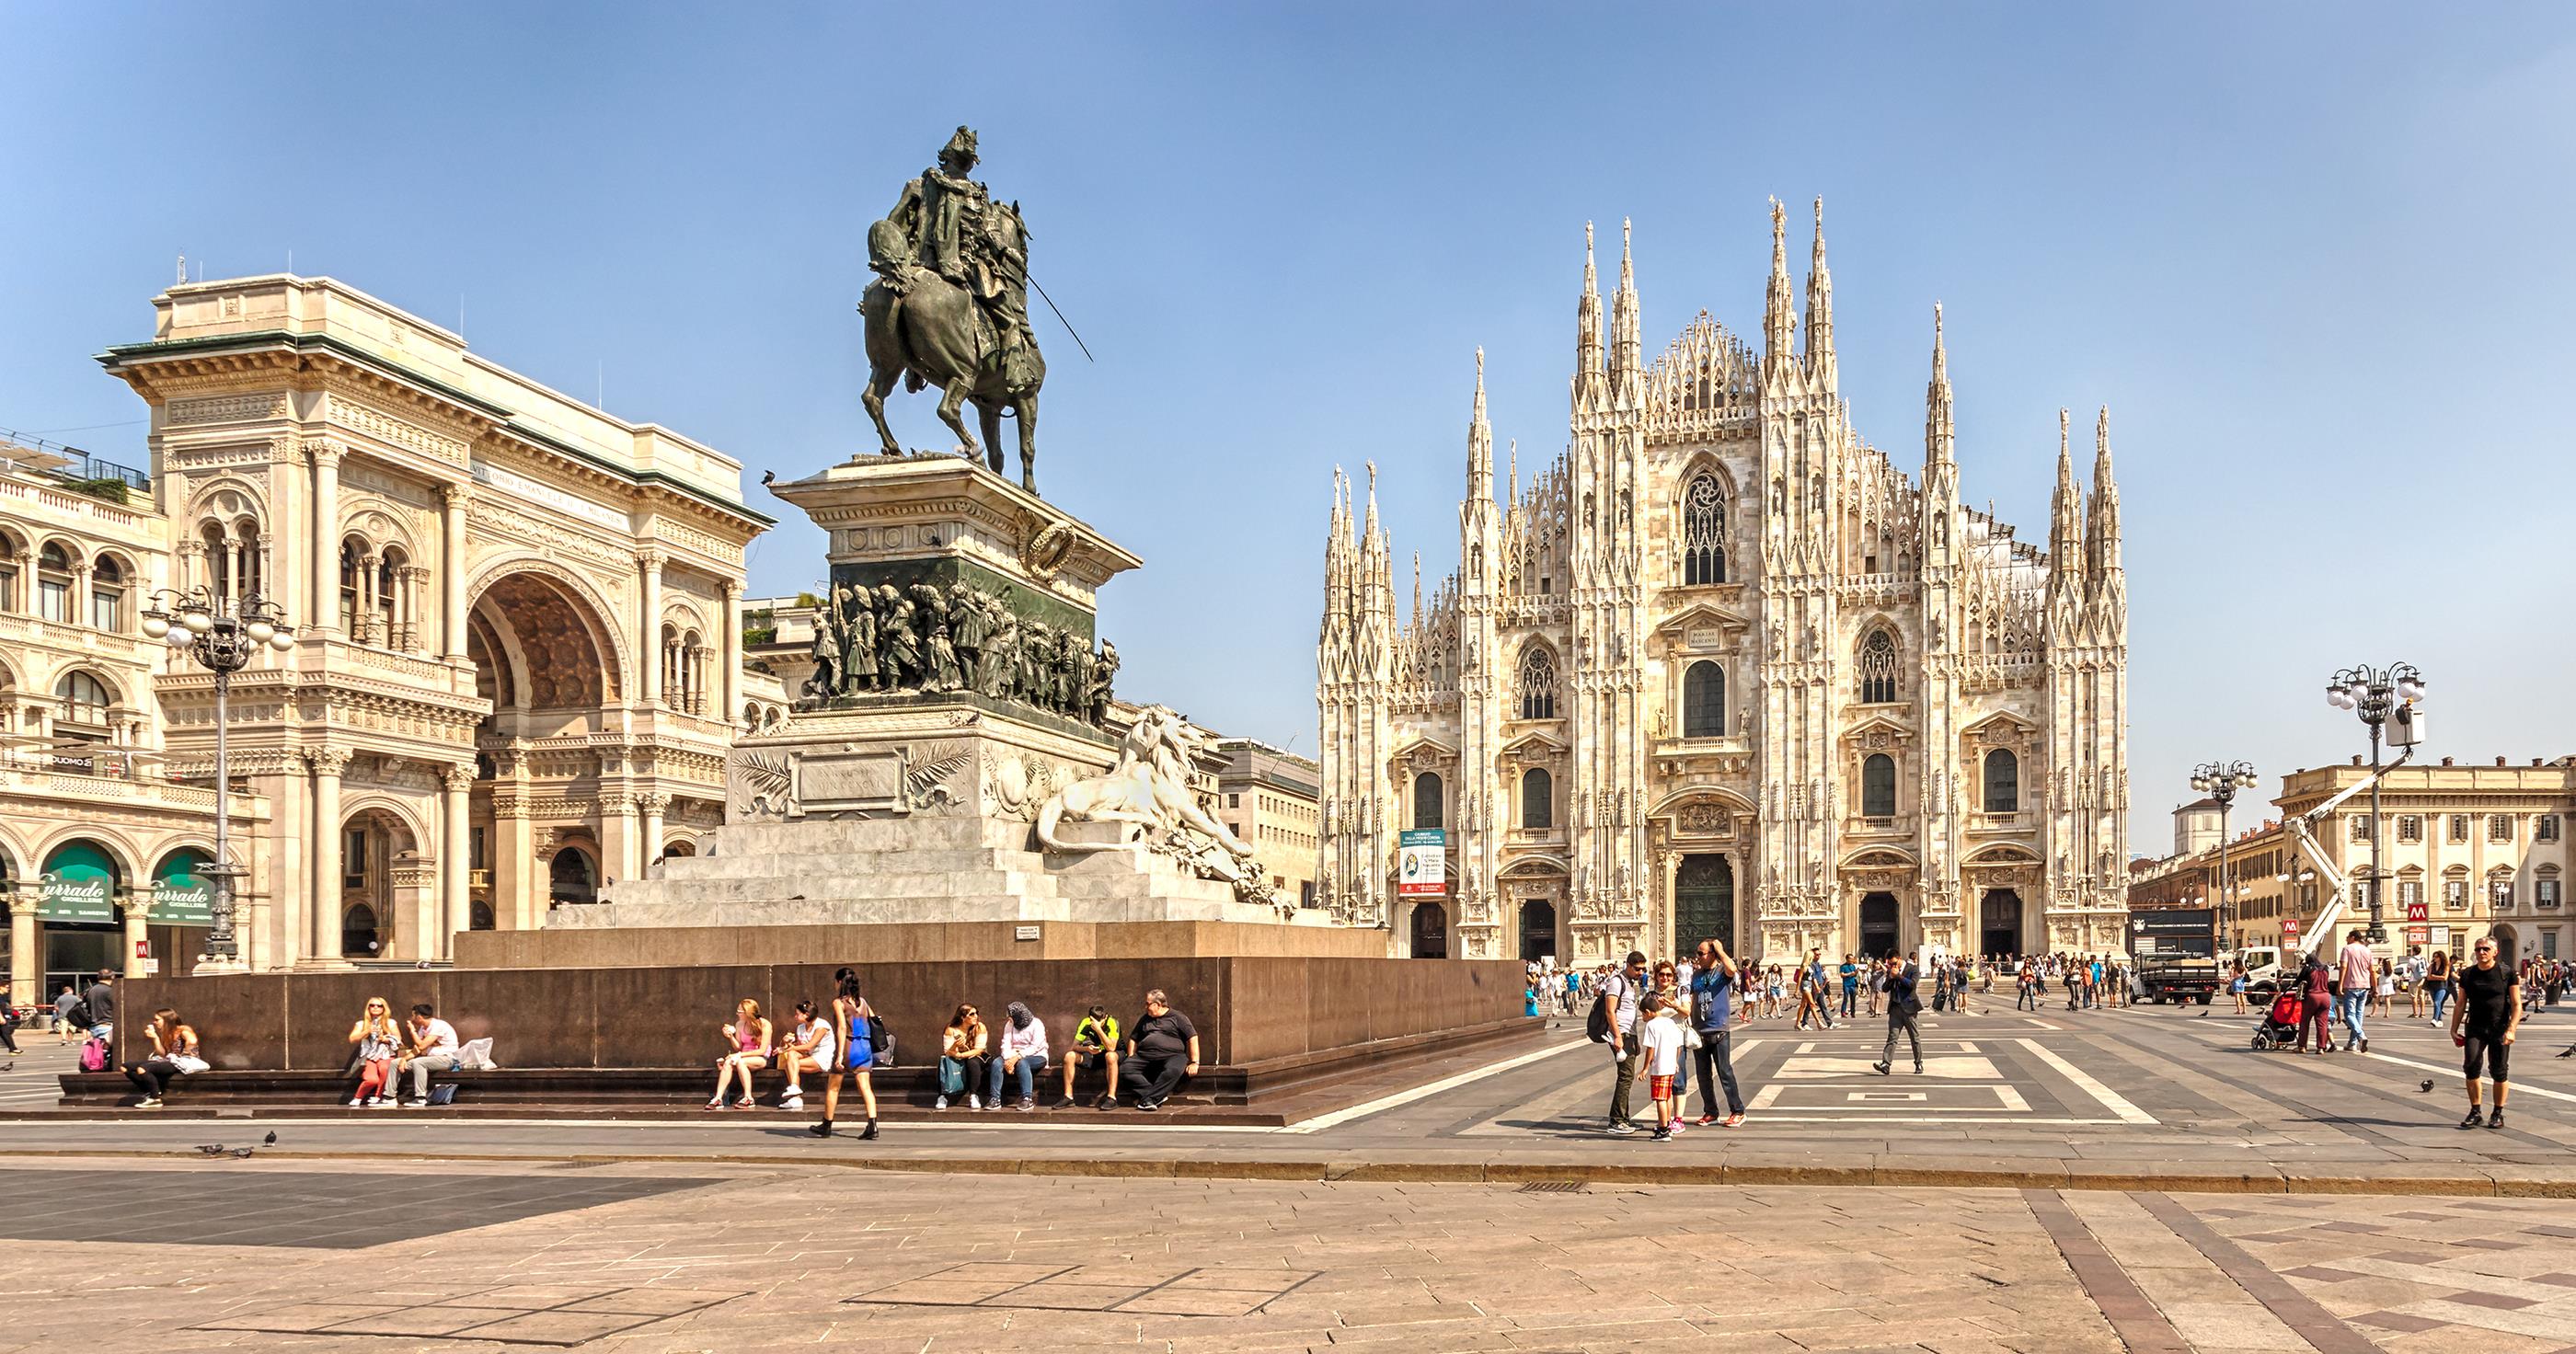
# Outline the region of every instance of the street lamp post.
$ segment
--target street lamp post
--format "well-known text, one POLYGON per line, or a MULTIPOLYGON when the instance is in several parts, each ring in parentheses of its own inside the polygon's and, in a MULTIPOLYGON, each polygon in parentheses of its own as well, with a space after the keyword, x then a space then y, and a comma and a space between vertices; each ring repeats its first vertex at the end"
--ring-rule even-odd
POLYGON ((2190 782, 2194 788, 2217 803, 2221 812, 2221 831, 2219 847, 2219 902, 2220 920, 2232 951, 2239 943, 2235 922, 2235 904, 2229 878, 2229 817, 2232 801, 2239 789, 2252 788, 2259 782, 2249 762, 2238 760, 2230 763, 2210 762, 2196 768, 2190 782))
POLYGON ((2410 747, 2420 741, 2420 718, 2413 708, 2423 700, 2426 685, 2420 671, 2403 662, 2381 669, 2362 664, 2336 672, 2326 688, 2326 698, 2333 707, 2354 712, 2369 727, 2372 775, 2370 795, 2370 867, 2368 876, 2369 938, 2375 945, 2386 939, 2382 908, 2382 828, 2379 777, 2384 729, 2393 720, 2400 725, 2399 743, 2410 747))
POLYGON ((245 969, 235 931, 235 881, 246 872, 231 860, 228 803, 228 697, 231 675, 244 669, 263 646, 283 652, 294 647, 293 629, 285 624, 282 609, 253 592, 237 599, 201 586, 183 593, 163 588, 154 594, 154 606, 141 615, 144 634, 163 641, 176 653, 185 654, 213 674, 215 703, 214 852, 210 922, 206 948, 193 972, 199 974, 240 972, 245 969))

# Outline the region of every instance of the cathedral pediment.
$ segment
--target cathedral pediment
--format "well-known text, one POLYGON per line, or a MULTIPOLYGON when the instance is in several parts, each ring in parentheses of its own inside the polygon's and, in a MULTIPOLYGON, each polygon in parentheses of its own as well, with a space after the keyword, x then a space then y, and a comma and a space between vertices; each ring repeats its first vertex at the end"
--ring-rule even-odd
POLYGON ((1460 750, 1455 746, 1433 737, 1423 736, 1404 744, 1397 752, 1394 759, 1398 763, 1409 763, 1420 765, 1455 760, 1460 750))
POLYGON ((1875 713, 1849 729, 1842 736, 1845 743, 1854 746, 1873 748, 1890 747, 1912 739, 1915 731, 1885 713, 1875 713))
POLYGON ((1855 853, 1843 860, 1838 868, 1845 870, 1894 869, 1913 869, 1918 863, 1914 854, 1906 849, 1884 846, 1874 846, 1855 853))
POLYGON ((1707 601, 1698 601, 1677 611, 1656 627, 1653 634, 1671 646, 1693 650, 1721 648, 1735 641, 1752 628, 1751 619, 1742 613, 1707 601))
POLYGON ((1570 750, 1569 744, 1544 729, 1529 731, 1507 742, 1502 749, 1503 755, 1525 759, 1532 757, 1562 754, 1570 750))
POLYGON ((1571 873, 1567 862, 1558 857, 1547 855, 1523 855, 1503 866, 1497 873, 1498 879, 1507 879, 1540 876, 1567 877, 1571 873))
POLYGON ((1980 738, 1989 741, 2007 741, 2026 737, 2036 731, 2036 725, 2010 711, 1998 711, 1964 726, 1961 732, 1962 737, 1980 738))

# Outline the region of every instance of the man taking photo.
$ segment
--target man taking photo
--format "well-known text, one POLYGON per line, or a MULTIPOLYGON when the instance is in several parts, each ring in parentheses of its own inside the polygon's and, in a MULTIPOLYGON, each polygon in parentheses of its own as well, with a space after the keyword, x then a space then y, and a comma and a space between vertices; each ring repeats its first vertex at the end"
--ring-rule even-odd
POLYGON ((1704 1112, 1696 1122, 1702 1125, 1721 1123, 1729 1128, 1742 1125, 1745 1107, 1731 1062, 1730 1035, 1731 998, 1737 964, 1721 942, 1713 938, 1700 942, 1690 990, 1692 1022, 1701 1042, 1693 1054, 1700 1086, 1704 1112), (1722 1085, 1728 1113, 1721 1122, 1717 1112, 1717 1094, 1722 1085))

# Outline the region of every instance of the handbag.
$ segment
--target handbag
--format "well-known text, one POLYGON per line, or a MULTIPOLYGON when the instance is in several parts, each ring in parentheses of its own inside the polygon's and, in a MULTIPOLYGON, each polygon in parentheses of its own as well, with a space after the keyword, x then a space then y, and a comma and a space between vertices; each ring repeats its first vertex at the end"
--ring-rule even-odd
POLYGON ((956 1060, 943 1057, 940 1067, 940 1085, 942 1094, 953 1096, 962 1093, 965 1088, 965 1075, 963 1065, 956 1060))

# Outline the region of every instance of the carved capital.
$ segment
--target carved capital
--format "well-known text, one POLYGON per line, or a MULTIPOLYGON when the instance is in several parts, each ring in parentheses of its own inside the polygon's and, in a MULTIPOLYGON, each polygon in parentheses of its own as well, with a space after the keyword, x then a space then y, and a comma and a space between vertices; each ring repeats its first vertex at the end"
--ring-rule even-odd
POLYGON ((336 468, 343 455, 342 448, 336 443, 323 439, 315 439, 306 443, 304 450, 314 468, 336 468))
POLYGON ((658 572, 668 561, 670 557, 667 552, 657 547, 648 546, 635 551, 636 562, 644 569, 658 572))
POLYGON ((478 778, 476 769, 472 764, 460 763, 447 766, 441 773, 442 783, 450 793, 467 793, 478 778))
POLYGON ((474 497, 474 490, 472 484, 460 482, 438 485, 437 492, 442 504, 450 510, 461 511, 470 505, 474 497))
POLYGON ((646 814, 658 816, 664 814, 673 802, 673 798, 670 794, 657 792, 643 794, 635 797, 635 801, 640 810, 646 814))
POLYGON ((301 754, 310 770, 315 774, 337 777, 343 773, 356 755, 351 749, 327 746, 302 748, 301 754))

